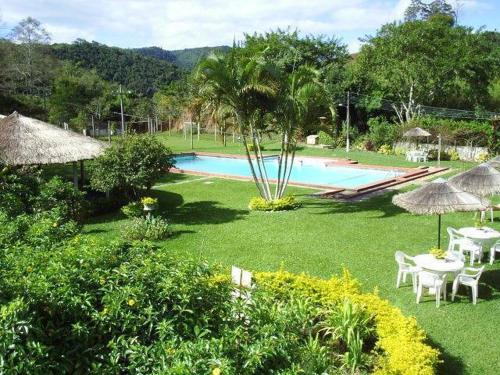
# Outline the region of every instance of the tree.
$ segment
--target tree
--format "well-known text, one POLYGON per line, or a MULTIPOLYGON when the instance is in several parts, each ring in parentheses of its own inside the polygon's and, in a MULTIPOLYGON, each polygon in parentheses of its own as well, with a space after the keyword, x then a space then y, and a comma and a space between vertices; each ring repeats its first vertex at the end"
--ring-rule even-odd
POLYGON ((376 35, 368 38, 350 68, 354 83, 354 88, 370 96, 380 96, 400 103, 396 108, 403 122, 410 119, 418 112, 418 104, 454 108, 473 109, 488 102, 488 85, 492 78, 490 54, 493 44, 485 45, 483 33, 461 26, 453 26, 446 16, 437 15, 426 21, 411 21, 399 24, 393 23, 383 25, 376 35))
POLYGON ((318 71, 309 66, 295 67, 289 72, 280 68, 274 59, 263 52, 250 51, 234 46, 232 51, 227 55, 213 54, 202 61, 198 67, 197 76, 201 86, 201 97, 211 105, 233 114, 240 132, 252 175, 261 196, 268 201, 281 198, 285 192, 293 165, 296 146, 296 132, 307 122, 313 99, 321 99, 319 93, 321 86, 317 79, 318 71), (278 171, 274 193, 270 183, 270 179, 260 144, 264 133, 269 130, 278 134, 281 140, 280 157, 278 161, 278 171), (253 149, 253 159, 250 150, 253 149))
POLYGON ((102 192, 109 192, 113 191, 124 194, 128 199, 135 199, 139 198, 142 192, 150 190, 154 183, 172 167, 171 156, 171 152, 154 137, 147 135, 131 135, 126 137, 121 137, 115 142, 98 158, 92 163, 90 171, 90 180, 92 188, 102 192))
POLYGON ((15 62, 15 70, 18 75, 18 79, 22 86, 23 91, 29 94, 40 93, 46 85, 49 77, 45 74, 49 71, 47 64, 47 59, 42 52, 42 47, 50 42, 50 35, 41 24, 38 20, 28 17, 15 26, 9 35, 9 39, 21 47, 16 49, 15 62))
POLYGON ((434 0, 429 3, 425 3, 420 0, 412 0, 405 12, 405 21, 427 20, 436 15, 443 15, 448 16, 455 22, 457 14, 452 5, 451 5, 444 0, 434 0))

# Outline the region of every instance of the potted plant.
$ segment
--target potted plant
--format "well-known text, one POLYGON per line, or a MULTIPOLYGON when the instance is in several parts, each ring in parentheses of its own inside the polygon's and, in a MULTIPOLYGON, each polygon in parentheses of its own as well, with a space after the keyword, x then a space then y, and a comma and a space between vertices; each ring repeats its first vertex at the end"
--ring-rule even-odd
POLYGON ((149 212, 153 211, 157 209, 158 201, 156 198, 148 197, 143 197, 141 200, 142 205, 143 203, 144 211, 149 212))

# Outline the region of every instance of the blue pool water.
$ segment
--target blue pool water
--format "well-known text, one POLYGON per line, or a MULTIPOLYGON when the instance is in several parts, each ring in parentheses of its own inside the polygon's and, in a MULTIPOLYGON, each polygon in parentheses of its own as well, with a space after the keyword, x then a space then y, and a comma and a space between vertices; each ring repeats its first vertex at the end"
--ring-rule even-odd
MULTIPOLYGON (((333 187, 348 188, 355 188, 362 185, 374 183, 383 180, 396 177, 405 173, 399 170, 389 170, 360 168, 345 166, 326 166, 324 161, 316 159, 296 159, 293 168, 290 179, 291 182, 319 185, 328 185, 333 187)), ((240 159, 224 157, 206 156, 175 156, 174 163, 177 168, 184 170, 209 173, 229 175, 251 177, 251 172, 247 159, 240 159)), ((278 169, 278 161, 276 157, 269 157, 265 162, 269 178, 272 179, 276 178, 278 169)))

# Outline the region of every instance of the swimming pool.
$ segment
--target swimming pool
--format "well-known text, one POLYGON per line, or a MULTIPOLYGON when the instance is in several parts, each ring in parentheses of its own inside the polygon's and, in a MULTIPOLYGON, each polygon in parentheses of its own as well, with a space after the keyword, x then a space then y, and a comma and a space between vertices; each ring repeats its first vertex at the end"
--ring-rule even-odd
MULTIPOLYGON (((352 189, 367 185, 374 184, 406 174, 408 171, 397 169, 382 169, 343 165, 332 165, 332 160, 327 159, 307 158, 296 158, 290 178, 291 183, 339 188, 352 189)), ((250 167, 246 158, 198 155, 183 155, 174 157, 175 168, 187 172, 191 171, 199 173, 239 177, 251 177, 250 167)), ((267 157, 265 163, 269 178, 276 179, 278 171, 278 157, 267 157)))

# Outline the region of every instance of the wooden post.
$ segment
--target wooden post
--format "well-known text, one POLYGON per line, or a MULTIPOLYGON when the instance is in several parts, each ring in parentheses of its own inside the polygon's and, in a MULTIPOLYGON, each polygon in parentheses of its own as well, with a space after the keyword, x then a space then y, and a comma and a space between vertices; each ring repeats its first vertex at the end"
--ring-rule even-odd
POLYGON ((107 126, 108 138, 108 142, 111 143, 111 126, 110 121, 108 121, 107 126))
POLYGON ((214 123, 214 139, 216 143, 217 141, 217 123, 214 123))
POLYGON ((94 120, 94 116, 93 114, 91 118, 92 130, 92 137, 96 138, 95 137, 95 127, 94 120))
POLYGON ((158 132, 158 118, 159 117, 155 116, 155 133, 158 132))
POLYGON ((84 162, 82 159, 80 162, 80 180, 81 188, 85 187, 84 186, 84 162))
POLYGON ((236 130, 232 129, 232 142, 235 143, 235 131, 236 130))
POLYGON ((199 142, 200 138, 200 123, 198 120, 197 125, 197 139, 199 142))
POLYGON ((190 136, 191 144, 191 149, 195 148, 193 146, 193 124, 191 120, 190 125, 190 132, 191 138, 190 136))
POLYGON ((77 163, 76 161, 72 163, 73 171, 73 181, 75 189, 78 189, 78 178, 77 167, 77 163))

